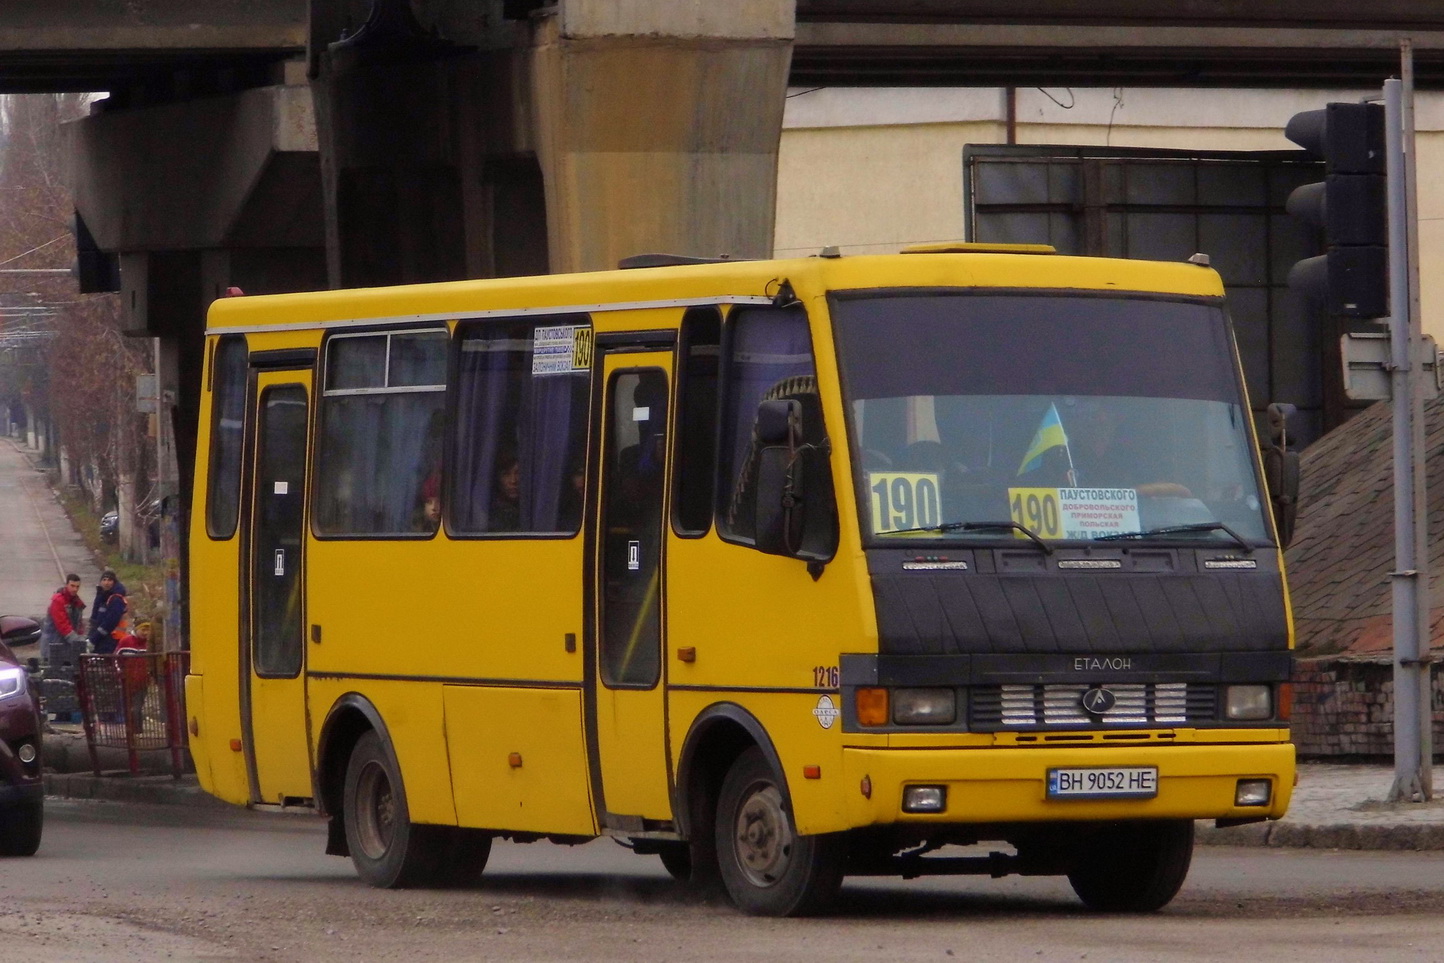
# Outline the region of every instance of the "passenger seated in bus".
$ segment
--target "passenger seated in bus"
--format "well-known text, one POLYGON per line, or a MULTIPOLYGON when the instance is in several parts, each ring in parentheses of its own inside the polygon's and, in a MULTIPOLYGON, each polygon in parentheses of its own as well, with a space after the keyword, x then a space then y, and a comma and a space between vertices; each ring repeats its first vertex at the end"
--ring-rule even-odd
POLYGON ((1085 399, 1066 406, 1062 415, 1068 436, 1068 453, 1072 455, 1070 467, 1074 480, 1068 487, 1132 488, 1143 497, 1193 497, 1188 488, 1178 483, 1159 481, 1140 481, 1155 470, 1149 463, 1148 446, 1140 443, 1140 437, 1151 429, 1145 425, 1135 426, 1136 431, 1123 432, 1119 412, 1106 402, 1085 399))
POLYGON ((433 532, 439 527, 441 518, 440 476, 438 472, 432 471, 422 483, 420 494, 421 504, 416 529, 420 531, 433 532))
POLYGON ((560 496, 557 530, 564 532, 579 530, 585 503, 585 462, 579 458, 570 464, 567 473, 567 479, 560 496))
POLYGON ((509 452, 504 452, 498 455, 496 464, 495 481, 487 514, 487 531, 517 531, 521 528, 520 509, 520 466, 516 455, 509 452))

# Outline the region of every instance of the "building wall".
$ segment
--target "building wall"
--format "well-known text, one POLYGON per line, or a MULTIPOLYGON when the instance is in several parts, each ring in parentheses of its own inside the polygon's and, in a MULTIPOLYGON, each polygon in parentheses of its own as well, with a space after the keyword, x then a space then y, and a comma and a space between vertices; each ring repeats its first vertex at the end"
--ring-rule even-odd
MULTIPOLYGON (((1301 757, 1331 757, 1392 756, 1394 752, 1393 725, 1393 669, 1388 657, 1372 659, 1307 659, 1296 661, 1293 678, 1294 696, 1292 736, 1301 757)), ((1431 680, 1434 749, 1436 760, 1444 749, 1444 678, 1435 673, 1431 680)))
MULTIPOLYGON (((789 92, 780 149, 775 251, 778 256, 808 255, 830 245, 849 253, 891 252, 905 245, 963 238, 962 152, 965 145, 1008 143, 1007 91, 996 88, 816 88, 789 92)), ((1283 136, 1283 126, 1295 112, 1367 96, 1367 91, 1315 91, 1026 88, 1015 91, 1015 143, 1220 150, 1282 150, 1296 147, 1283 136)), ((1427 92, 1416 97, 1421 296, 1424 330, 1444 342, 1444 99, 1444 93, 1427 92)))

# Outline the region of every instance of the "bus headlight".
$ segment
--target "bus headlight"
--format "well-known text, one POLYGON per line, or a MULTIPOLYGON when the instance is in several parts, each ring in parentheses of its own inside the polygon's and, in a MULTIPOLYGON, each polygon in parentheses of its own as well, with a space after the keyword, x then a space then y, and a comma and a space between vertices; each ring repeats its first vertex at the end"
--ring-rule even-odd
POLYGON ((892 692, 892 717, 894 722, 901 725, 947 725, 953 723, 956 717, 956 703, 954 690, 943 688, 898 688, 892 692))
POLYGON ((1270 685, 1231 685, 1226 688, 1225 697, 1225 717, 1230 720, 1251 721, 1272 719, 1273 711, 1270 685))

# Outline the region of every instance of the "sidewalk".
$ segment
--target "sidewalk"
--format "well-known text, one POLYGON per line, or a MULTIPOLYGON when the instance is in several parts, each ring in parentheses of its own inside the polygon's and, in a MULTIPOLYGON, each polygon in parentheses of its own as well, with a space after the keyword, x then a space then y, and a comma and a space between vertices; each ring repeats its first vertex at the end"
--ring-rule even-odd
MULTIPOLYGON (((1197 823, 1198 841, 1202 845, 1286 847, 1363 850, 1444 850, 1444 778, 1436 778, 1436 799, 1424 804, 1390 804, 1383 801, 1394 779, 1391 764, 1340 764, 1304 762, 1299 765, 1299 779, 1287 817, 1279 821, 1216 830, 1209 822, 1197 823)), ((63 771, 46 773, 46 795, 60 798, 229 807, 200 789, 193 772, 176 779, 169 774, 169 756, 159 752, 142 754, 142 775, 132 776, 127 770, 124 752, 101 749, 102 776, 93 776, 83 735, 76 727, 64 727, 46 739, 47 764, 63 771)))

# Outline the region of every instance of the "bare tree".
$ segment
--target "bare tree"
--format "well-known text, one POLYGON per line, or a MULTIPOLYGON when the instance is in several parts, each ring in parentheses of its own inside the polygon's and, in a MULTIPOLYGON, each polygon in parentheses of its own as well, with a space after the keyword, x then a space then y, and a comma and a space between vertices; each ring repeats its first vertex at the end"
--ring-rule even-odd
POLYGON ((12 338, 11 364, 0 354, 0 398, 22 399, 50 430, 68 471, 67 483, 84 486, 97 509, 106 509, 118 490, 146 477, 154 458, 144 418, 135 411, 135 376, 150 369, 150 341, 123 336, 121 307, 117 295, 79 295, 74 277, 67 273, 28 273, 72 268, 76 261, 72 197, 64 176, 61 123, 84 116, 90 95, 65 94, 0 97, 0 267, 16 273, 0 273, 0 340, 23 324, 27 337, 12 338))

